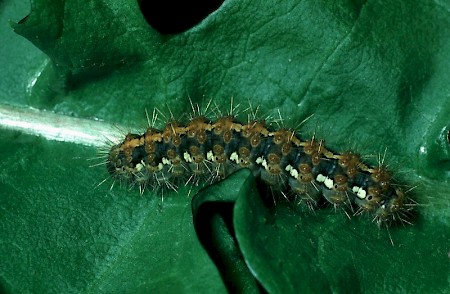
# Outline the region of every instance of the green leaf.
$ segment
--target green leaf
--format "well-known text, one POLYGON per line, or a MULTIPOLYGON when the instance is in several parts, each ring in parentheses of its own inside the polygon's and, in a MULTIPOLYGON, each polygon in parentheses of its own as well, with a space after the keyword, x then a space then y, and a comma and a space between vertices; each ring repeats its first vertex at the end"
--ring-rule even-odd
MULTIPOLYGON (((81 2, 33 0, 29 16, 15 23, 28 12, 28 1, 5 0, 0 3, 0 35, 5 42, 0 48, 0 103, 51 110, 60 114, 90 119, 94 117, 129 128, 146 126, 145 108, 151 111, 155 107, 178 118, 191 112, 189 99, 205 106, 211 98, 225 113, 231 103, 259 107, 259 117, 282 114, 282 126, 294 127, 310 115, 315 115, 300 127, 301 136, 325 139, 328 147, 335 151, 355 150, 375 164, 380 153, 399 182, 415 189, 407 194, 420 203, 414 225, 390 229, 393 247, 386 229, 379 231, 367 216, 347 218, 344 214, 326 208, 311 212, 296 203, 279 203, 272 209, 260 201, 249 180, 236 187, 234 182, 223 181, 226 190, 249 191, 245 197, 238 192, 224 197, 235 204, 233 210, 233 229, 221 236, 238 240, 231 254, 239 247, 243 259, 261 286, 270 292, 320 291, 337 292, 444 292, 449 288, 448 245, 450 238, 450 148, 448 140, 450 109, 450 70, 447 63, 450 58, 450 5, 444 1, 349 1, 283 1, 274 5, 272 1, 225 1, 221 7, 189 30, 175 35, 162 35, 148 26, 136 2, 122 0, 81 2), (8 23, 10 19, 15 32, 29 40, 14 34, 8 23)), ((116 185, 110 190, 111 181, 94 189, 108 174, 102 167, 91 168, 85 159, 95 157, 97 150, 73 144, 52 142, 9 131, 0 130, 0 258, 0 290, 7 292, 145 292, 161 290, 176 292, 225 292, 226 288, 216 264, 210 259, 196 236, 192 218, 190 188, 182 188, 177 193, 166 191, 164 197, 148 190, 144 194, 116 185)), ((201 193, 198 199, 210 199, 201 193)))
POLYGON ((201 191, 193 198, 192 205, 195 226, 197 234, 200 240, 212 259, 218 267, 225 282, 230 293, 259 293, 257 285, 252 275, 246 265, 238 244, 234 236, 234 228, 232 223, 234 202, 240 198, 245 197, 249 190, 255 187, 255 183, 249 170, 245 169, 237 172, 229 176, 226 181, 222 181, 214 185, 209 186, 201 191))
POLYGON ((87 159, 96 151, 91 148, 82 149, 75 145, 51 142, 22 135, 2 133, 1 142, 14 142, 14 148, 2 143, 1 154, 8 154, 0 163, 1 188, 2 260, 1 282, 3 287, 11 292, 31 291, 38 292, 151 292, 163 289, 173 292, 193 291, 197 292, 214 291, 223 292, 223 285, 216 269, 198 242, 192 224, 190 201, 187 189, 181 189, 176 197, 142 197, 138 191, 129 191, 123 187, 109 191, 109 185, 96 186, 103 169, 90 168, 87 159))

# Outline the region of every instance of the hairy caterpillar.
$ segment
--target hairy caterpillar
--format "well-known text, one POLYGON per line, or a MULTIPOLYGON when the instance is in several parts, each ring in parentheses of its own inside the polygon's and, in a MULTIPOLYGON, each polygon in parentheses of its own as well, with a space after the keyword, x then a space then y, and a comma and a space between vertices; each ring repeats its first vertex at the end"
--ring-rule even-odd
POLYGON ((255 177, 280 193, 298 196, 311 207, 315 206, 321 198, 336 207, 347 207, 356 215, 365 212, 373 213, 373 221, 380 225, 388 225, 397 222, 406 222, 414 205, 381 162, 376 168, 363 162, 358 154, 351 152, 338 154, 327 149, 322 140, 304 140, 293 130, 285 128, 274 129, 267 125, 264 120, 251 119, 246 123, 239 122, 234 115, 228 115, 212 120, 202 115, 196 115, 185 124, 181 124, 172 118, 161 131, 150 126, 144 134, 127 134, 124 140, 110 149, 107 156, 107 169, 112 177, 126 183, 139 186, 142 192, 146 187, 159 187, 164 186, 176 190, 178 183, 190 183, 196 185, 203 182, 211 184, 242 168, 249 168, 255 177))

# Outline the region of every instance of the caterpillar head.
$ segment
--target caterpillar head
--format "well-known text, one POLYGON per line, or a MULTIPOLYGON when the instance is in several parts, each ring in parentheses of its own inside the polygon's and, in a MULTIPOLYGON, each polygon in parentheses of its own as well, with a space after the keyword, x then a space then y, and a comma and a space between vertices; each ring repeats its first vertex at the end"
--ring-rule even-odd
POLYGON ((142 145, 140 141, 142 140, 140 136, 132 134, 128 134, 126 138, 123 143, 113 146, 110 150, 108 155, 106 164, 108 172, 113 176, 117 178, 126 182, 132 180, 141 171, 144 166, 142 164, 143 155, 145 154, 142 145))
POLYGON ((406 199, 405 194, 402 190, 398 189, 394 189, 395 193, 381 200, 380 204, 375 213, 374 219, 379 227, 383 224, 387 224, 387 225, 395 223, 404 222, 408 223, 407 219, 409 213, 411 209, 411 205, 406 205, 406 199))

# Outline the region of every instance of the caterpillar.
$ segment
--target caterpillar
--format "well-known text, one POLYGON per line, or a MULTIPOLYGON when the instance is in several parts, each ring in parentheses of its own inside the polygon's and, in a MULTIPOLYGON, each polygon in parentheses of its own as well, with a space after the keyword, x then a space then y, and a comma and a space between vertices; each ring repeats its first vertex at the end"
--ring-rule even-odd
POLYGON ((122 142, 111 147, 107 155, 106 166, 110 175, 121 182, 139 186, 142 192, 147 187, 157 188, 163 186, 176 190, 179 183, 190 183, 196 185, 203 183, 212 184, 243 168, 249 168, 255 177, 275 191, 298 197, 310 207, 314 207, 323 199, 335 207, 349 208, 355 216, 366 212, 373 213, 373 221, 379 226, 402 222, 409 223, 413 204, 399 184, 397 184, 382 162, 376 168, 363 162, 360 155, 351 151, 338 154, 326 148, 323 141, 314 139, 305 140, 294 130, 287 128, 273 128, 263 120, 251 119, 242 124, 235 115, 229 114, 212 120, 203 115, 193 116, 185 125, 172 118, 161 131, 151 126, 142 134, 128 133, 122 142))

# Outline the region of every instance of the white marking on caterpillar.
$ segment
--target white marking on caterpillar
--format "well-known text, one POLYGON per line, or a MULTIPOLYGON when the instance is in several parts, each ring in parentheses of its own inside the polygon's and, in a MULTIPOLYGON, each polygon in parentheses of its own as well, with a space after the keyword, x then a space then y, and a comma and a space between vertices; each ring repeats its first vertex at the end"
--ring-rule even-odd
POLYGON ((290 174, 293 178, 298 179, 299 175, 298 171, 291 166, 292 165, 287 165, 285 169, 286 171, 290 172, 290 174))
POLYGON ((238 165, 239 163, 239 154, 238 156, 237 152, 233 152, 230 156, 230 160, 236 162, 238 165))
POLYGON ((190 154, 186 151, 186 152, 183 153, 184 160, 189 163, 192 163, 193 161, 193 160, 190 154))
POLYGON ((207 160, 214 161, 215 157, 214 159, 214 155, 212 151, 211 150, 207 152, 207 160))
MULTIPOLYGON (((360 187, 355 186, 352 188, 352 192, 354 192, 357 196, 357 197, 361 199, 365 199, 367 195, 367 192, 363 189, 360 187)), ((384 208, 382 205, 381 208, 384 208)))

